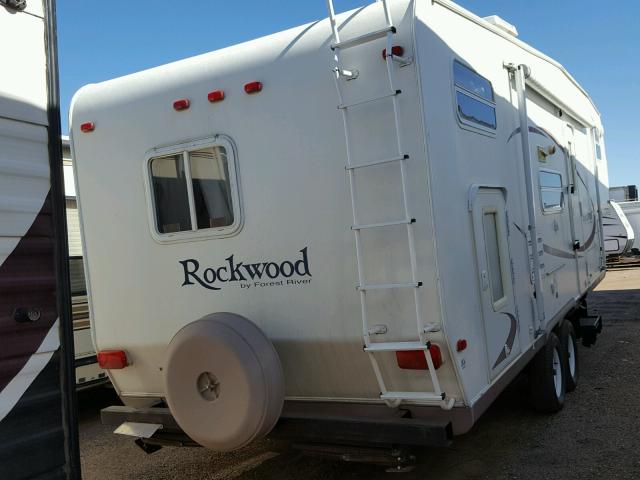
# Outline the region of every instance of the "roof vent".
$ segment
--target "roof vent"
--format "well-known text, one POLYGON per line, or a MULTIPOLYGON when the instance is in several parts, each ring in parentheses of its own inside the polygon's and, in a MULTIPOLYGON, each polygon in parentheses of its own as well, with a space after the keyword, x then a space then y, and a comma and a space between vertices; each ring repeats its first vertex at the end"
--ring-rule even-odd
POLYGON ((496 15, 492 15, 490 16, 484 17, 484 20, 505 32, 517 38, 518 34, 517 28, 500 17, 496 15))

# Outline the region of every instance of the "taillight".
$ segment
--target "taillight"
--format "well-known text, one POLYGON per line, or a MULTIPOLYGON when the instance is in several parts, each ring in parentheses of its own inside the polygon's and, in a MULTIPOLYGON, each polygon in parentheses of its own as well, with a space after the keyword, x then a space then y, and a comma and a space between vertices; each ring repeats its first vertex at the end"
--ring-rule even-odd
POLYGON ((191 102, 187 99, 178 99, 180 100, 176 100, 173 104, 173 108, 177 111, 185 110, 189 108, 191 102))
POLYGON ((223 90, 215 90, 217 91, 213 91, 208 94, 208 98, 209 102, 213 102, 211 103, 218 102, 224 100, 225 96, 225 95, 223 90))
POLYGON ((437 345, 431 344, 428 351, 419 350, 401 351, 396 351, 396 357, 399 368, 403 369, 420 370, 427 370, 428 366, 425 353, 430 353, 435 369, 438 369, 442 364, 442 356, 440 348, 437 345))
POLYGON ((466 349, 468 345, 468 343, 466 339, 458 339, 456 343, 456 349, 459 353, 460 352, 466 349))
POLYGON ((85 133, 94 131, 95 129, 95 124, 92 122, 87 122, 82 124, 81 123, 80 128, 81 132, 85 133))
MULTIPOLYGON (((391 51, 393 56, 395 56, 402 57, 404 53, 404 50, 402 46, 392 46, 392 50, 391 51)), ((382 52, 382 58, 386 60, 387 54, 387 52, 386 47, 382 52)))
POLYGON ((125 368, 128 364, 127 357, 125 352, 121 350, 104 350, 97 353, 97 357, 100 368, 105 369, 121 369, 125 368))
POLYGON ((255 81, 245 84, 244 89, 247 94, 255 93, 261 91, 263 86, 261 82, 255 81))

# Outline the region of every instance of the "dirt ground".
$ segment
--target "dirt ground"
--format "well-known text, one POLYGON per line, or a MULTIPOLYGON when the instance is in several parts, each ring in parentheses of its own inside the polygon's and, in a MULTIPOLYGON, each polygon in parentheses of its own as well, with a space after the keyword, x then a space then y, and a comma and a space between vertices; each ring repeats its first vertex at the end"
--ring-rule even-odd
MULTIPOLYGON (((595 346, 588 349, 580 346, 581 376, 578 389, 569 395, 564 409, 556 415, 537 414, 528 407, 524 382, 518 378, 497 400, 468 434, 455 438, 453 445, 445 449, 430 449, 417 452, 418 464, 412 472, 397 475, 407 480, 420 479, 562 479, 599 480, 640 478, 640 284, 640 269, 612 270, 589 300, 589 310, 603 315, 604 329, 595 346)), ((118 402, 112 391, 102 389, 81 393, 79 397, 81 448, 83 478, 90 480, 136 479, 216 479, 266 480, 303 479, 367 479, 388 478, 389 474, 380 466, 345 463, 308 457, 292 451, 276 453, 271 443, 264 441, 233 454, 216 454, 200 448, 165 448, 151 455, 143 453, 130 438, 111 434, 112 428, 100 425, 99 408, 118 402)))

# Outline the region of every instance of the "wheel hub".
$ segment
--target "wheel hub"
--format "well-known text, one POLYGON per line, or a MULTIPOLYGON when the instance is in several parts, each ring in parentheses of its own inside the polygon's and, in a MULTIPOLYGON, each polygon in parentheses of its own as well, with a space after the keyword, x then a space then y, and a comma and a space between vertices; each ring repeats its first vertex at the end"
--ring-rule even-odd
POLYGON ((197 388, 202 398, 208 401, 214 401, 219 398, 220 394, 220 383, 215 375, 210 372, 204 372, 199 375, 197 382, 197 388))

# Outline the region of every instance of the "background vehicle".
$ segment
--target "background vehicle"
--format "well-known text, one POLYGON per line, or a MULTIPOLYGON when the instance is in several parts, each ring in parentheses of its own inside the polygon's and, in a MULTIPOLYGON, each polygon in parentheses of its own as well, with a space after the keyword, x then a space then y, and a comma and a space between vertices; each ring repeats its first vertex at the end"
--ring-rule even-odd
POLYGON ((640 201, 628 201, 616 202, 624 214, 634 233, 634 240, 630 252, 635 255, 640 254, 640 241, 635 233, 640 231, 640 201))
POLYGON ((6 1, 0 2, 0 63, 2 67, 0 78, 0 479, 49 478, 80 478, 75 403, 73 343, 70 309, 62 174, 54 1, 6 1))
POLYGON ((106 374, 99 366, 92 340, 90 317, 82 253, 82 244, 77 204, 69 139, 63 135, 62 141, 64 182, 65 192, 67 227, 67 235, 69 250, 69 266, 72 308, 75 360, 76 384, 77 388, 82 389, 108 383, 108 378, 106 374))
POLYGON ((602 216, 603 222, 604 246, 608 261, 613 261, 630 252, 635 240, 635 233, 625 213, 617 202, 610 200, 608 205, 604 207, 602 216))

